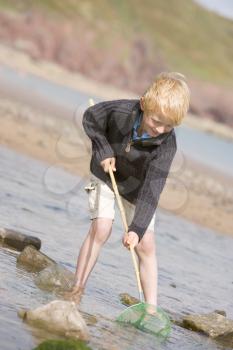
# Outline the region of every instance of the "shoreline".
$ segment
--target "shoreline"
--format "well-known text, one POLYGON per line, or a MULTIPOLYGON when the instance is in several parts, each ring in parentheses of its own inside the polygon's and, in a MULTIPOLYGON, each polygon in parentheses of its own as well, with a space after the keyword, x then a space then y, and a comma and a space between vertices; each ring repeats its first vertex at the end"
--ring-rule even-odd
MULTIPOLYGON (((56 84, 61 85, 87 93, 90 97, 95 96, 109 100, 119 98, 138 98, 138 95, 131 92, 122 90, 113 86, 104 84, 90 79, 81 74, 71 72, 55 63, 53 63, 43 60, 36 60, 22 52, 11 48, 6 45, 0 44, 0 64, 4 65, 7 67, 20 71, 24 74, 31 74, 56 84)), ((184 119, 183 124, 185 125, 203 132, 213 134, 226 140, 233 141, 233 129, 225 125, 206 118, 201 118, 193 114, 190 114, 184 119)))
MULTIPOLYGON (((47 163, 49 168, 50 166, 59 167, 75 175, 86 177, 89 175, 90 152, 90 142, 83 130, 79 127, 74 127, 73 121, 68 118, 67 119, 46 113, 34 108, 26 106, 21 103, 4 99, 0 99, 0 115, 1 123, 0 138, 1 144, 16 151, 47 163)), ((187 159, 183 168, 176 170, 170 174, 160 198, 159 207, 160 208, 191 221, 214 230, 221 234, 227 234, 233 237, 232 226, 233 196, 232 189, 232 179, 219 172, 214 171, 206 166, 195 161, 187 159)), ((175 161, 172 167, 176 167, 175 161)))

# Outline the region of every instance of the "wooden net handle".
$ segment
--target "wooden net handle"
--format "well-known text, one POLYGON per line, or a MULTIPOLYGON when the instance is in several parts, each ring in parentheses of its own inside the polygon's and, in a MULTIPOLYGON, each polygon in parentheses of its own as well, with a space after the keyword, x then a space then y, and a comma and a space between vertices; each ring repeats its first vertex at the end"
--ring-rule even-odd
MULTIPOLYGON (((124 227, 126 234, 128 231, 128 227, 125 212, 119 193, 115 179, 111 165, 109 167, 109 172, 112 183, 113 188, 117 201, 120 211, 124 227)), ((137 281, 139 294, 140 301, 144 300, 143 299, 142 294, 142 288, 140 278, 138 265, 136 259, 134 248, 133 249, 130 245, 130 249, 134 267, 137 281)))

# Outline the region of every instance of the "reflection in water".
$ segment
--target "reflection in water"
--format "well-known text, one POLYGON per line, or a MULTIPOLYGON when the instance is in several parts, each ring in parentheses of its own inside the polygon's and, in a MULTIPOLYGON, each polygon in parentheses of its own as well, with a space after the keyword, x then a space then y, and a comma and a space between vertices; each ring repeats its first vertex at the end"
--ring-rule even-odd
MULTIPOLYGON (((49 191, 45 185, 44 176, 49 165, 15 153, 1 146, 0 151, 0 191, 1 195, 0 210, 0 226, 17 229, 24 233, 35 235, 42 240, 42 252, 74 271, 79 248, 89 227, 86 192, 78 185, 84 181, 59 169, 54 170, 54 183, 51 176, 49 191), (70 191, 70 184, 74 185, 70 191)), ((224 309, 229 317, 233 319, 233 304, 232 297, 233 287, 232 268, 233 258, 232 254, 233 246, 232 238, 220 235, 160 210, 157 214, 156 238, 159 267, 159 305, 164 308, 180 315, 189 313, 210 312, 216 309, 224 309)), ((85 294, 80 307, 83 312, 96 315, 99 322, 89 326, 91 337, 90 345, 94 349, 117 349, 132 350, 144 348, 148 350, 156 349, 222 349, 219 345, 203 336, 173 325, 171 336, 166 343, 156 346, 155 338, 131 327, 124 327, 112 321, 120 314, 124 307, 119 300, 119 293, 126 292, 137 297, 137 288, 131 258, 128 251, 121 245, 122 226, 118 210, 117 212, 112 235, 104 248, 88 282, 85 294)), ((16 266, 17 252, 0 248, 0 326, 1 348, 5 350, 15 349, 30 350, 38 343, 52 335, 27 325, 16 315, 19 308, 33 308, 53 300, 56 296, 38 289, 33 282, 34 275, 16 266)))

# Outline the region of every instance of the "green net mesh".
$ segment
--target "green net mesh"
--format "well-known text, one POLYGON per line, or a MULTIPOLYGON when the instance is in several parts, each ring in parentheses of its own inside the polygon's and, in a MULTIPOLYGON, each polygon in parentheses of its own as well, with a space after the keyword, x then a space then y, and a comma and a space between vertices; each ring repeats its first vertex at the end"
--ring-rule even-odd
POLYGON ((167 337, 170 333, 171 329, 171 324, 170 320, 168 316, 160 307, 156 307, 152 305, 143 302, 129 307, 118 316, 116 320, 117 322, 130 324, 139 329, 146 332, 159 336, 163 337, 167 337))

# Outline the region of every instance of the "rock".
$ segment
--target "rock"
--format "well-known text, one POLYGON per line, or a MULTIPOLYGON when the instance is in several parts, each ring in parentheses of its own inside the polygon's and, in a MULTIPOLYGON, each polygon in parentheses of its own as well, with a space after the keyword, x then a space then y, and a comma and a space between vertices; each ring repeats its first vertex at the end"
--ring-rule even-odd
POLYGON ((33 349, 34 350, 91 350, 91 348, 86 345, 86 343, 80 340, 47 340, 43 342, 40 345, 33 349))
POLYGON ((54 264, 49 266, 42 271, 36 276, 34 280, 36 285, 40 288, 44 290, 52 291, 54 290, 58 292, 64 291, 68 291, 72 289, 74 282, 74 274, 70 271, 64 267, 58 264, 54 264))
POLYGON ((122 303, 123 304, 127 306, 136 305, 134 304, 140 303, 140 300, 136 298, 131 296, 127 293, 122 293, 118 296, 120 296, 120 299, 122 303))
POLYGON ((88 326, 90 325, 91 326, 95 325, 98 321, 96 317, 96 316, 93 315, 85 312, 86 313, 82 312, 83 317, 85 321, 88 326))
POLYGON ((170 283, 170 286, 174 288, 176 288, 177 287, 175 283, 170 283))
POLYGON ((29 236, 14 230, 4 228, 0 228, 0 239, 3 245, 6 245, 19 251, 22 251, 26 246, 31 245, 35 247, 38 251, 41 247, 41 240, 38 238, 33 236, 29 236))
POLYGON ((233 346, 233 320, 228 319, 224 316, 216 312, 212 312, 212 313, 200 315, 188 315, 183 318, 183 327, 196 331, 200 331, 204 333, 210 337, 223 342, 228 342, 228 346, 233 346))
POLYGON ((17 258, 17 263, 22 265, 28 269, 26 270, 35 271, 40 271, 44 269, 49 266, 56 264, 56 262, 41 252, 37 250, 36 250, 34 246, 27 246, 19 255, 17 258))
POLYGON ((54 333, 58 333, 64 336, 76 339, 88 340, 89 336, 88 330, 86 324, 78 310, 76 305, 74 302, 55 300, 45 305, 39 307, 34 310, 27 310, 29 311, 21 310, 18 312, 18 316, 28 323, 38 327, 43 328, 54 333))

